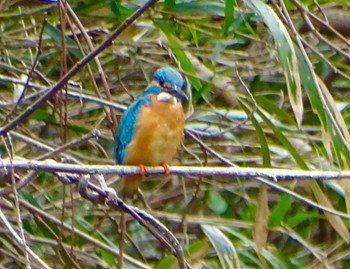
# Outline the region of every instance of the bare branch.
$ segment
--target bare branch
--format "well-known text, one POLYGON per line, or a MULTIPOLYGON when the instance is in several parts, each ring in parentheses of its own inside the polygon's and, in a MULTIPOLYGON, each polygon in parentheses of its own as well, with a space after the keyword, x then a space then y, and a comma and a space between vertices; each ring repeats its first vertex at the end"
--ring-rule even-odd
POLYGON ((26 244, 22 239, 20 235, 17 234, 17 233, 12 227, 10 223, 7 219, 4 213, 3 213, 0 208, 0 219, 8 230, 12 236, 19 244, 25 248, 25 249, 33 259, 34 260, 44 268, 46 269, 50 269, 50 267, 33 252, 26 244))
POLYGON ((3 135, 14 128, 24 120, 30 115, 41 105, 47 101, 50 97, 61 89, 68 81, 71 78, 76 74, 92 59, 112 44, 113 40, 117 37, 128 27, 140 16, 152 5, 158 0, 150 0, 141 7, 130 17, 123 22, 102 44, 91 52, 85 57, 73 66, 64 76, 39 99, 32 105, 26 109, 27 110, 4 127, 0 129, 0 135, 3 135))
MULTIPOLYGON (((310 171, 306 170, 277 169, 273 168, 233 167, 202 167, 180 166, 171 166, 170 169, 171 174, 184 175, 198 175, 202 176, 215 175, 250 178, 261 177, 272 179, 277 182, 277 181, 297 179, 302 180, 326 180, 350 178, 350 170, 336 171, 330 171, 314 170, 310 171)), ((65 163, 60 163, 53 160, 38 161, 23 159, 17 159, 15 158, 11 161, 7 159, 0 159, 0 169, 4 169, 3 173, 10 170, 11 168, 21 170, 31 170, 53 172, 73 173, 84 174, 116 174, 120 175, 127 174, 139 174, 141 169, 137 166, 115 165, 80 165, 65 163)), ((146 167, 146 174, 164 174, 164 168, 160 166, 155 167, 146 167)))

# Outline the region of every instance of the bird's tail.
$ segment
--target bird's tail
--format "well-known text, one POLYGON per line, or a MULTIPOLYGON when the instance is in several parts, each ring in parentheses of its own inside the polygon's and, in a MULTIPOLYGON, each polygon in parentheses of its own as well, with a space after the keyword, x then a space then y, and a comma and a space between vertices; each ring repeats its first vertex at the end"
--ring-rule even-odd
POLYGON ((130 197, 134 195, 142 181, 143 176, 141 175, 125 175, 123 178, 123 193, 126 197, 130 197))

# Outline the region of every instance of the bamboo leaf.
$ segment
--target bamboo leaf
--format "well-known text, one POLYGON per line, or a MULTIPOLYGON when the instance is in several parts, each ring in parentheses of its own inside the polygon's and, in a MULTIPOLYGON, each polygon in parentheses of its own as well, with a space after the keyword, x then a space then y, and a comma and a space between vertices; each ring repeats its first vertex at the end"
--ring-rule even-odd
MULTIPOLYGON (((60 46, 62 37, 61 32, 58 28, 49 23, 48 22, 45 26, 45 33, 49 35, 57 44, 58 46, 59 44, 60 46)), ((75 41, 71 38, 67 36, 64 37, 68 51, 77 58, 80 59, 83 57, 83 56, 79 49, 75 43, 75 41)))
POLYGON ((230 240, 217 228, 213 226, 207 225, 201 225, 201 227, 203 231, 213 246, 217 254, 220 261, 221 267, 221 268, 226 269, 233 269, 234 267, 235 262, 236 252, 235 248, 230 240))
POLYGON ((258 16, 262 18, 265 23, 268 27, 274 39, 279 58, 284 71, 288 92, 288 93, 292 108, 298 124, 300 127, 303 117, 303 111, 302 92, 300 79, 299 74, 298 63, 292 40, 287 30, 280 19, 275 13, 268 5, 263 2, 259 0, 243 0, 258 16))
MULTIPOLYGON (((350 242, 350 234, 348 229, 340 217, 336 215, 327 213, 325 211, 325 214, 328 220, 332 226, 343 239, 348 243, 350 242)), ((321 189, 317 182, 313 181, 309 181, 308 183, 318 202, 324 206, 334 209, 333 205, 332 204, 329 200, 328 198, 321 189)))
POLYGON ((224 22, 223 31, 224 35, 227 35, 229 28, 233 25, 234 21, 234 1, 232 0, 225 0, 225 18, 224 22))
POLYGON ((208 206, 218 215, 222 214, 227 210, 228 206, 225 200, 218 192, 214 191, 209 191, 208 200, 208 206))
POLYGON ((282 221, 287 218, 286 217, 287 213, 290 208, 292 204, 292 199, 289 195, 283 194, 282 194, 279 199, 275 206, 273 207, 269 220, 269 226, 271 227, 281 225, 282 221))

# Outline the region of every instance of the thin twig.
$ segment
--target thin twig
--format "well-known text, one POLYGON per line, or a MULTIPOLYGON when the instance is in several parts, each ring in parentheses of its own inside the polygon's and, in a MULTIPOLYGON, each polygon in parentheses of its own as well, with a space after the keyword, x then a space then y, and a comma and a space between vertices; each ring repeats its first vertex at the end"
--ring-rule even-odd
POLYGON ((183 252, 182 248, 180 244, 174 235, 162 224, 157 220, 150 215, 143 211, 135 207, 128 206, 112 192, 104 191, 99 190, 100 195, 105 197, 109 206, 113 208, 117 208, 122 211, 129 214, 145 228, 159 240, 162 244, 165 247, 177 258, 180 269, 191 269, 190 265, 185 261, 183 252))
POLYGON ((210 147, 208 146, 194 135, 192 130, 187 128, 186 127, 185 132, 186 136, 188 136, 194 141, 198 144, 204 149, 211 155, 215 157, 221 161, 222 163, 227 165, 234 166, 234 164, 229 160, 225 158, 218 153, 210 147))
POLYGON ((43 33, 46 25, 46 19, 44 19, 41 29, 39 37, 38 47, 37 49, 37 53, 31 68, 28 73, 27 78, 22 90, 21 94, 15 104, 15 105, 10 112, 6 115, 5 122, 7 122, 14 113, 16 109, 23 99, 28 88, 29 84, 30 81, 34 73, 39 60, 39 58, 41 55, 41 50, 43 33))
MULTIPOLYGON (((24 255, 26 267, 27 269, 31 269, 31 267, 29 259, 28 248, 26 242, 26 240, 24 234, 23 226, 19 204, 19 198, 16 186, 15 178, 14 173, 15 175, 14 170, 12 166, 12 162, 14 154, 13 153, 13 145, 11 139, 12 138, 8 135, 4 137, 2 137, 7 153, 9 157, 10 167, 6 170, 10 172, 12 184, 11 186, 15 199, 14 199, 16 218, 17 216, 17 223, 20 233, 21 240, 20 241, 23 246, 25 246, 24 251, 24 255)), ((7 228, 10 230, 10 227, 7 228)))
POLYGON ((126 224, 126 217, 125 212, 121 212, 121 213, 118 230, 119 230, 119 254, 117 258, 117 269, 121 269, 123 268, 124 252, 125 248, 126 230, 127 225, 126 224))
MULTIPOLYGON (((36 207, 24 200, 20 199, 19 201, 20 205, 28 210, 32 215, 36 215, 51 222, 52 223, 57 225, 61 224, 61 220, 58 219, 54 216, 36 207)), ((119 251, 117 246, 113 245, 108 245, 94 238, 86 233, 86 231, 83 232, 76 228, 75 233, 76 235, 90 242, 94 245, 99 247, 115 255, 118 255, 119 251)), ((150 269, 150 267, 148 267, 137 260, 127 255, 125 255, 125 259, 129 262, 133 264, 137 267, 144 269, 150 269)), ((63 223, 63 228, 69 232, 72 228, 72 224, 63 223)), ((111 242, 108 243, 111 244, 111 242)))
POLYGON ((318 31, 316 29, 312 23, 308 15, 304 12, 302 12, 302 16, 311 31, 318 39, 322 41, 331 49, 337 52, 341 55, 348 61, 350 60, 350 54, 345 53, 342 49, 335 45, 331 42, 329 41, 318 31))
MULTIPOLYGON (((73 20, 76 26, 77 26, 81 33, 90 50, 90 51, 94 51, 94 47, 90 37, 87 33, 79 19, 69 4, 65 3, 68 14, 73 20)), ((112 101, 112 97, 108 85, 107 81, 106 76, 102 67, 102 65, 97 55, 94 60, 96 64, 106 95, 108 101, 112 101)), ((114 134, 117 126, 117 122, 114 116, 114 112, 112 107, 108 110, 105 106, 104 108, 105 114, 111 128, 112 133, 114 134)), ((88 72, 92 83, 96 93, 98 97, 102 99, 101 94, 98 86, 93 72, 89 65, 87 65, 88 72)), ((70 19, 67 15, 67 19, 75 40, 78 45, 80 45, 80 40, 75 33, 70 19)), ((84 52, 80 46, 79 47, 82 53, 84 52)))
MULTIPOLYGON (((312 13, 306 8, 300 2, 296 0, 291 0, 292 3, 296 5, 299 10, 303 13, 306 13, 308 17, 309 16, 314 20, 321 24, 322 26, 326 28, 331 32, 337 37, 341 40, 349 47, 350 45, 350 43, 348 39, 346 38, 341 34, 333 27, 326 21, 326 22, 321 19, 312 13)), ((347 58, 347 54, 343 56, 347 58)))
POLYGON ((26 252, 28 252, 31 257, 40 264, 43 268, 47 269, 51 269, 48 265, 35 254, 25 243, 12 227, 11 225, 6 218, 0 207, 0 218, 5 225, 7 229, 8 229, 12 236, 18 243, 24 247, 26 252))
POLYGON ((20 115, 4 127, 0 129, 0 135, 3 135, 11 130, 26 119, 29 116, 40 106, 44 103, 53 95, 59 91, 68 81, 71 78, 80 71, 82 67, 83 67, 97 55, 112 44, 113 40, 117 37, 126 29, 140 16, 152 5, 158 1, 156 0, 149 0, 141 7, 130 17, 123 22, 103 43, 91 52, 84 58, 74 65, 64 76, 39 99, 20 115))
MULTIPOLYGON (((62 154, 62 152, 70 148, 78 145, 87 141, 92 138, 97 138, 101 135, 99 131, 95 130, 92 133, 82 137, 80 139, 74 140, 69 143, 58 148, 54 149, 39 142, 12 131, 10 134, 12 138, 12 136, 23 141, 28 144, 33 145, 41 149, 49 152, 39 157, 38 160, 42 160, 46 158, 51 158, 58 155, 62 156, 65 162, 80 164, 80 162, 65 154, 62 154)), ((33 180, 35 175, 36 175, 36 171, 32 171, 28 174, 17 183, 15 185, 17 190, 21 189, 27 185, 33 180)), ((6 196, 12 192, 12 186, 6 187, 0 190, 0 196, 6 196)))

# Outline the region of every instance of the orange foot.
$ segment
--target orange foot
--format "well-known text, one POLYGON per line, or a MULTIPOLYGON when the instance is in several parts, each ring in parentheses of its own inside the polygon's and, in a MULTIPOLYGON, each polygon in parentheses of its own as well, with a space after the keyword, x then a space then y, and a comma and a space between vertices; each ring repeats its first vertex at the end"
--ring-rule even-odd
POLYGON ((144 174, 145 176, 146 170, 146 169, 144 165, 143 164, 139 164, 140 171, 139 174, 143 176, 144 174))
POLYGON ((163 166, 165 175, 169 175, 170 173, 170 169, 168 164, 166 163, 162 163, 161 165, 163 166))

